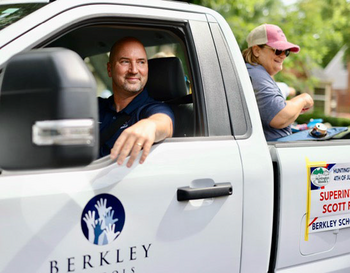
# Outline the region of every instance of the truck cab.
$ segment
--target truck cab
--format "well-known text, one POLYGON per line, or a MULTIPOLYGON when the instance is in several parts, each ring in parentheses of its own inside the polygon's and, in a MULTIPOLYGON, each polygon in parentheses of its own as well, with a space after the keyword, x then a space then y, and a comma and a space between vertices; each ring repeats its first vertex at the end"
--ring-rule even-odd
POLYGON ((6 19, 20 19, 0 30, 0 67, 1 71, 0 118, 0 134, 0 213, 1 253, 0 272, 114 272, 303 272, 315 267, 322 271, 332 271, 334 262, 338 261, 339 271, 349 269, 349 228, 309 234, 309 241, 305 241, 305 229, 307 214, 307 164, 305 159, 347 164, 349 141, 329 142, 269 143, 265 140, 253 91, 240 50, 231 29, 220 14, 207 8, 171 1, 78 0, 74 1, 58 0, 52 3, 39 4, 8 4, 1 6, 6 19), (110 48, 116 40, 130 36, 139 39, 146 47, 150 72, 147 87, 153 97, 170 105, 175 113, 175 127, 174 136, 154 145, 144 165, 136 163, 130 168, 120 166, 108 156, 97 159, 98 139, 98 120, 97 97, 109 95, 111 82, 104 71, 110 48))

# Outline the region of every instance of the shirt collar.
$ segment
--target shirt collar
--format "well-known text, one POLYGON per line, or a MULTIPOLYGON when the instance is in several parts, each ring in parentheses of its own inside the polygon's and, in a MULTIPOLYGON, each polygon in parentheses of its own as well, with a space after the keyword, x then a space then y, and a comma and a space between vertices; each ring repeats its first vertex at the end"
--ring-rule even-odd
MULTIPOLYGON (((148 92, 146 88, 144 88, 144 90, 133 99, 124 109, 117 113, 122 113, 124 112, 129 115, 135 110, 141 106, 145 104, 145 103, 149 97, 148 92)), ((113 95, 108 98, 108 106, 110 110, 116 112, 116 110, 114 106, 114 97, 113 95)))

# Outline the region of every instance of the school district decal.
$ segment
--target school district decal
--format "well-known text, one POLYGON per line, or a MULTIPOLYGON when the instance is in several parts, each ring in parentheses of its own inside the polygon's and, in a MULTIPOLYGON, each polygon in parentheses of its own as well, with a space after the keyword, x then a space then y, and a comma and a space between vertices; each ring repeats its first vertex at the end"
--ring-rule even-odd
POLYGON ((304 240, 308 241, 310 233, 322 232, 339 229, 350 228, 350 163, 343 163, 313 162, 309 161, 307 157, 306 161, 307 165, 307 194, 306 192, 307 205, 305 229, 305 236, 304 240))
POLYGON ((82 213, 81 220, 81 227, 84 235, 88 241, 96 245, 107 245, 111 243, 118 238, 121 233, 124 226, 125 220, 125 211, 123 206, 119 199, 112 195, 108 194, 101 194, 92 198, 87 204, 84 209, 82 213))

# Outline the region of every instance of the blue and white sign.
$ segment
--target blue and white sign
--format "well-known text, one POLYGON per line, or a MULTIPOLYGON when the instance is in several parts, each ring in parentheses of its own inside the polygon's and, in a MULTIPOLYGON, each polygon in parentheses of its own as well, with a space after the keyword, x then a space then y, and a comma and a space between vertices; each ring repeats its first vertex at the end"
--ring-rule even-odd
POLYGON ((82 213, 81 220, 81 225, 83 233, 87 240, 96 245, 106 245, 112 243, 121 233, 124 226, 125 220, 125 211, 123 206, 119 199, 112 195, 108 194, 101 194, 92 198, 87 204, 84 209, 82 213))

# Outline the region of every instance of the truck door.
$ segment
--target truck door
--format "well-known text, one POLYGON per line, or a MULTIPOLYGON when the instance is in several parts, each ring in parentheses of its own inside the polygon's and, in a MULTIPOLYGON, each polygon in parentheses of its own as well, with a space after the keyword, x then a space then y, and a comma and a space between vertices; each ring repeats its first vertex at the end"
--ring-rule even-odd
POLYGON ((276 165, 276 169, 279 179, 277 195, 279 208, 276 212, 279 225, 275 250, 277 254, 275 264, 275 272, 307 272, 311 271, 328 272, 346 272, 350 270, 349 254, 350 250, 349 245, 350 240, 349 215, 349 173, 350 169, 349 158, 349 142, 345 140, 332 140, 328 141, 315 141, 271 144, 272 155, 276 165))
MULTIPOLYGON (((4 170, 0 176, 0 214, 1 220, 0 272, 114 272, 239 272, 241 255, 243 186, 242 163, 237 143, 232 134, 220 69, 206 16, 185 11, 175 11, 165 7, 174 4, 157 4, 157 8, 139 6, 118 5, 114 3, 89 5, 65 3, 65 7, 58 1, 46 6, 45 21, 37 17, 33 28, 4 47, 5 51, 11 54, 11 46, 15 52, 29 48, 47 46, 56 39, 75 29, 96 22, 125 30, 137 37, 154 26, 163 32, 168 32, 183 44, 184 64, 190 77, 194 112, 193 119, 195 133, 193 137, 175 137, 154 145, 145 163, 141 165, 136 163, 130 168, 119 166, 107 157, 98 160, 86 167, 12 172, 4 170)), ((79 43, 79 36, 69 41, 79 43)))

